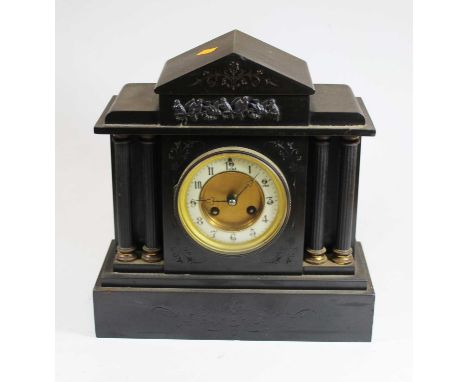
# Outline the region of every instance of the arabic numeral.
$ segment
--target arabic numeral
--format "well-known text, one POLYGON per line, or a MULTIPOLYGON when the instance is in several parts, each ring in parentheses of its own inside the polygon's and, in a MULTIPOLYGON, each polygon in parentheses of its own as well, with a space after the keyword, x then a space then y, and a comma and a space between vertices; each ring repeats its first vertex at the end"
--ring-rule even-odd
POLYGON ((252 171, 251 170, 251 165, 249 165, 248 168, 248 172, 250 175, 252 171))
POLYGON ((235 171, 236 169, 234 163, 230 157, 225 163, 226 167, 226 170, 229 171, 235 171))
POLYGON ((208 166, 208 175, 214 175, 214 168, 212 166, 208 166))
POLYGON ((190 204, 191 207, 196 207, 197 203, 197 201, 193 199, 191 199, 190 204))
POLYGON ((217 231, 218 230, 211 230, 210 233, 211 238, 215 238, 217 231))
POLYGON ((196 218, 196 222, 198 225, 202 225, 204 223, 203 218, 199 217, 196 218))
POLYGON ((234 234, 233 232, 230 236, 231 241, 236 241, 237 240, 235 232, 234 234))
POLYGON ((200 181, 194 181, 194 185, 195 189, 202 189, 202 182, 200 181))
POLYGON ((263 219, 261 220, 265 223, 268 223, 269 219, 268 221, 267 215, 264 215, 263 219))
POLYGON ((249 236, 253 238, 256 236, 256 232, 255 229, 251 228, 250 231, 249 236))
POLYGON ((261 180, 262 186, 263 187, 269 187, 269 183, 268 185, 269 180, 265 178, 261 180))
POLYGON ((272 205, 274 202, 273 197, 267 197, 267 201, 265 202, 269 205, 272 205))

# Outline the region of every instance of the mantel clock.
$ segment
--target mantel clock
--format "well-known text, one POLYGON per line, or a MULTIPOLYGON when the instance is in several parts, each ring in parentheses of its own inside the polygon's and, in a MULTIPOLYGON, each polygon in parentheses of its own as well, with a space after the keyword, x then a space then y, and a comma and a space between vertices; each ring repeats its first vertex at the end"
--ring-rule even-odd
POLYGON ((374 303, 374 293, 361 245, 355 238, 361 137, 375 135, 375 130, 362 100, 346 85, 313 84, 305 62, 239 31, 232 31, 167 61, 157 83, 134 83, 125 85, 117 96, 113 96, 95 126, 95 134, 110 134, 111 147, 115 233, 94 289, 96 336, 102 337, 330 341, 369 341, 371 337, 374 303))

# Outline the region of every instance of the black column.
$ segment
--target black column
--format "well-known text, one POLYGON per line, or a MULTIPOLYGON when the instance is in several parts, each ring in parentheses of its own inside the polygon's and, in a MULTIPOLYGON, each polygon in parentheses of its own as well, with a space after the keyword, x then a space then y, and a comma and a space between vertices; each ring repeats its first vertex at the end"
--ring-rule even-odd
POLYGON ((118 241, 117 260, 126 262, 135 260, 136 256, 134 253, 135 249, 133 241, 132 226, 131 203, 131 185, 130 162, 130 149, 131 141, 126 137, 113 136, 114 154, 115 196, 116 207, 117 231, 118 241))
POLYGON ((354 206, 356 186, 358 151, 360 141, 360 137, 344 137, 341 147, 340 186, 339 190, 338 221, 333 261, 339 264, 343 265, 352 263, 352 238, 354 214, 354 206))
POLYGON ((311 218, 308 244, 306 251, 305 261, 312 264, 321 264, 327 261, 326 252, 323 239, 324 231, 325 204, 327 188, 328 162, 329 154, 329 137, 315 137, 312 141, 312 154, 309 162, 313 181, 311 191, 312 195, 311 202, 311 218))
POLYGON ((158 214, 157 198, 155 181, 156 177, 156 142, 153 137, 142 137, 141 142, 143 150, 143 177, 145 204, 145 244, 143 247, 143 251, 142 260, 149 262, 157 262, 162 260, 159 235, 158 214))

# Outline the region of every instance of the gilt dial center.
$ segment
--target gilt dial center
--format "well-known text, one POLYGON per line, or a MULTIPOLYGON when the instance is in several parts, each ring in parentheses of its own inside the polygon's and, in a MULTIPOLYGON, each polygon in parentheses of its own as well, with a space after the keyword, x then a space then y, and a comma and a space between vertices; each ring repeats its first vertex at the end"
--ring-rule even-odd
MULTIPOLYGON (((216 228, 231 232, 237 232, 245 229, 253 225, 261 216, 265 203, 265 196, 262 187, 256 182, 252 182, 253 176, 240 171, 231 171, 221 171, 206 179, 199 194, 200 206, 200 211, 210 225, 216 228), (255 213, 246 213, 246 209, 250 206, 255 206, 255 213)), ((228 164, 227 168, 233 167, 228 164)), ((213 168, 217 168, 214 164, 213 168)))

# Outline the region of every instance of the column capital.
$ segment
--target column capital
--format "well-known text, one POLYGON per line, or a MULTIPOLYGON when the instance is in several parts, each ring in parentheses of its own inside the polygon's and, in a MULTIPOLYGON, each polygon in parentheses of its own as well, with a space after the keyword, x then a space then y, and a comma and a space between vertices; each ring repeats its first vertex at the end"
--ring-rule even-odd
POLYGON ((330 136, 323 136, 319 135, 321 136, 314 136, 313 139, 318 142, 329 142, 330 140, 330 136))
POLYGON ((112 141, 116 143, 126 143, 130 141, 130 137, 129 135, 119 134, 113 134, 112 137, 112 141))
POLYGON ((345 143, 351 144, 355 143, 359 143, 361 139, 360 136, 343 136, 342 139, 344 142, 345 143))
POLYGON ((154 135, 146 134, 144 135, 142 135, 138 136, 139 140, 143 143, 154 143, 156 141, 156 137, 154 135))

